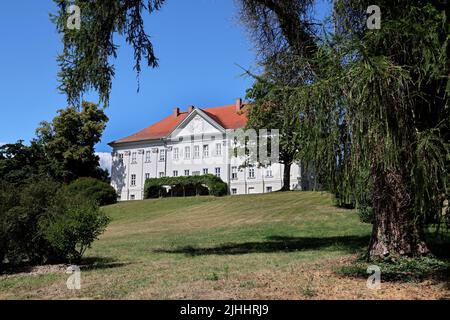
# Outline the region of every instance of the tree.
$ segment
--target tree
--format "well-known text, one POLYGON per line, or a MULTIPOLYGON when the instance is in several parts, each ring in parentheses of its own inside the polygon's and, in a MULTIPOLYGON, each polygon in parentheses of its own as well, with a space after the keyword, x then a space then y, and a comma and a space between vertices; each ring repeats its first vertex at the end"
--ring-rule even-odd
POLYGON ((65 0, 54 0, 59 9, 57 14, 52 16, 52 20, 55 24, 59 33, 62 34, 62 39, 64 46, 63 52, 58 56, 60 85, 59 89, 66 94, 70 105, 79 105, 82 94, 92 89, 99 93, 100 101, 107 105, 114 75, 114 67, 110 61, 117 56, 117 46, 114 41, 114 35, 125 36, 126 42, 133 47, 135 63, 134 68, 139 75, 141 68, 141 60, 145 59, 149 67, 157 67, 158 63, 149 37, 144 30, 143 12, 151 13, 160 9, 165 0, 98 0, 94 1, 76 0, 71 2, 80 8, 80 30, 67 28, 67 22, 74 13, 69 8, 69 2, 65 0))
POLYGON ((74 107, 59 110, 58 115, 53 119, 51 123, 44 121, 37 130, 37 143, 41 144, 54 171, 56 179, 66 184, 80 177, 91 177, 105 180, 108 174, 99 167, 99 158, 95 153, 94 145, 100 141, 102 133, 105 128, 108 119, 103 110, 93 103, 83 102, 81 111, 74 107))
MULTIPOLYGON (((336 33, 315 40, 317 50, 311 56, 299 51, 300 46, 282 33, 287 47, 284 52, 300 56, 291 69, 303 70, 310 78, 298 85, 287 85, 277 82, 274 92, 289 92, 293 118, 302 115, 303 120, 300 126, 291 128, 298 131, 303 140, 301 154, 303 158, 313 160, 327 186, 341 196, 364 201, 368 191, 373 190, 369 201, 373 208, 373 230, 367 257, 374 259, 406 255, 413 256, 428 252, 424 229, 427 222, 441 220, 443 203, 448 197, 450 122, 449 111, 450 75, 449 21, 450 7, 443 2, 433 1, 405 1, 400 5, 389 0, 377 3, 382 9, 382 29, 369 31, 366 27, 368 1, 356 0, 335 1, 336 33), (366 183, 369 188, 360 188, 366 183)), ((254 21, 262 20, 271 22, 263 30, 269 34, 280 34, 281 19, 276 13, 267 19, 267 11, 275 1, 250 0, 243 3, 255 3, 268 9, 256 13, 254 21)), ((307 20, 300 10, 289 16, 307 20)), ((291 6, 289 10, 297 11, 299 7, 291 6)), ((299 25, 293 19, 290 26, 299 25)), ((311 25, 311 20, 300 24, 311 25)), ((306 5, 310 1, 300 1, 306 5)))
POLYGON ((260 57, 260 63, 264 69, 264 74, 256 77, 256 80, 252 88, 248 90, 247 97, 253 102, 250 109, 248 127, 256 129, 276 129, 280 130, 279 142, 280 162, 284 164, 283 181, 282 191, 290 190, 290 169, 293 162, 299 159, 301 143, 301 133, 299 127, 302 121, 301 115, 296 108, 295 101, 291 99, 293 93, 292 88, 301 86, 312 81, 315 66, 303 64, 300 69, 297 61, 306 58, 310 63, 317 50, 316 31, 310 15, 310 10, 315 2, 311 0, 289 0, 285 1, 269 0, 239 0, 241 20, 247 27, 259 51, 260 57))
POLYGON ((330 172, 336 169, 338 155, 343 157, 340 163, 341 175, 332 184, 348 185, 347 192, 356 197, 359 192, 356 188, 358 177, 363 169, 368 168, 373 191, 372 200, 374 219, 371 239, 368 250, 368 258, 373 259, 401 256, 417 256, 428 252, 425 235, 425 226, 428 221, 441 219, 444 200, 448 199, 449 155, 450 130, 449 95, 450 91, 449 7, 434 1, 406 1, 401 5, 388 1, 378 2, 383 11, 382 29, 378 30, 365 29, 367 1, 336 1, 338 30, 331 42, 322 45, 315 64, 321 66, 321 73, 310 85, 297 88, 297 101, 300 111, 305 113, 304 137, 307 145, 314 146, 309 151, 320 149, 330 172), (344 156, 343 145, 349 146, 344 156), (344 130, 339 130, 344 122, 344 130))
POLYGON ((30 142, 30 146, 23 145, 23 141, 19 141, 14 144, 8 144, 0 146, 0 180, 14 184, 19 184, 26 183, 27 180, 34 176, 47 177, 52 176, 52 171, 46 157, 42 146, 34 141, 30 142))
MULTIPOLYGON (((278 60, 266 66, 266 70, 264 74, 256 77, 256 81, 251 88, 247 90, 247 97, 252 103, 251 107, 248 112, 248 123, 246 127, 256 129, 278 129, 279 133, 277 141, 279 142, 279 162, 284 165, 283 174, 283 182, 282 191, 290 191, 290 176, 291 166, 295 160, 299 160, 302 141, 300 128, 302 121, 301 115, 296 113, 297 111, 291 97, 294 92, 290 89, 300 85, 303 81, 302 73, 297 73, 298 69, 292 68, 293 62, 288 55, 284 55, 284 61, 279 55, 278 60)), ((269 165, 269 163, 258 161, 260 165, 269 165)))

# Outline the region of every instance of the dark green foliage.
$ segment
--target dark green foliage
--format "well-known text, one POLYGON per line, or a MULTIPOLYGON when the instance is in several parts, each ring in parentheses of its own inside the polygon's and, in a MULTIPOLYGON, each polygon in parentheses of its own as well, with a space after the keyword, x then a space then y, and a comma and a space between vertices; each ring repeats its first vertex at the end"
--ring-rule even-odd
POLYGON ((373 223, 374 217, 373 212, 373 208, 368 206, 361 206, 357 208, 358 215, 360 219, 361 222, 366 223, 373 223))
POLYGON ((65 10, 70 6, 67 0, 54 0, 59 9, 57 14, 51 17, 62 37, 64 48, 58 59, 60 70, 58 75, 60 79, 59 89, 66 94, 70 104, 77 105, 80 101, 80 96, 92 89, 96 90, 99 94, 101 102, 108 103, 114 72, 114 67, 111 63, 111 58, 116 58, 117 52, 116 35, 124 36, 127 43, 134 49, 135 69, 139 75, 141 68, 141 59, 145 60, 148 66, 157 67, 157 62, 149 36, 145 33, 142 13, 146 11, 150 13, 160 9, 165 0, 98 0, 94 1, 76 0, 69 3, 79 6, 81 15, 81 30, 71 30, 66 27, 69 15, 65 10))
POLYGON ((42 234, 41 223, 48 213, 48 209, 54 205, 55 196, 58 192, 60 185, 49 179, 41 179, 34 181, 30 181, 27 185, 19 186, 7 183, 1 183, 0 188, 0 211, 1 233, 3 230, 2 243, 3 253, 2 262, 6 261, 10 266, 24 262, 31 263, 42 263, 57 260, 61 258, 58 252, 51 247, 42 234))
POLYGON ((52 209, 51 215, 47 218, 43 232, 45 238, 53 248, 58 250, 71 262, 80 260, 85 252, 104 230, 109 222, 109 218, 101 211, 96 203, 85 198, 81 197, 74 197, 70 194, 64 194, 52 209))
POLYGON ((145 183, 145 198, 151 198, 171 196, 187 196, 209 194, 216 196, 222 196, 228 193, 228 185, 218 177, 211 174, 195 176, 169 177, 147 179, 145 183), (171 190, 167 192, 165 186, 172 186, 171 190))
POLYGON ((65 194, 61 184, 47 178, 37 177, 19 185, 0 181, 0 268, 7 266, 11 267, 22 264, 35 264, 57 262, 80 257, 84 251, 103 229, 107 221, 100 212, 96 204, 82 197, 75 197, 69 194, 65 194), (68 229, 64 229, 60 224, 67 222, 68 229))
POLYGON ((55 177, 58 181, 69 183, 79 177, 92 177, 100 179, 104 179, 108 176, 99 166, 99 158, 95 153, 95 146, 100 140, 108 119, 104 111, 95 104, 87 102, 83 102, 81 111, 74 107, 59 110, 57 116, 53 119, 51 123, 44 121, 37 130, 38 142, 42 146, 48 160, 55 173, 55 177))
POLYGON ((54 173, 43 150, 43 146, 35 141, 31 141, 30 146, 23 145, 23 141, 19 141, 14 144, 8 144, 0 146, 0 180, 14 184, 20 184, 35 176, 46 177, 53 176, 54 173))
MULTIPOLYGON (((376 266, 380 267, 381 275, 381 281, 418 282, 428 279, 436 279, 434 280, 448 279, 450 275, 450 262, 429 256, 413 259, 403 258, 397 261, 390 261, 378 262, 376 266)), ((359 277, 367 279, 368 275, 367 270, 368 264, 362 261, 360 261, 350 266, 342 267, 338 272, 342 274, 353 277, 359 277)))
POLYGON ((117 201, 117 194, 115 190, 111 185, 107 183, 94 178, 84 177, 76 180, 70 184, 66 188, 66 192, 72 196, 80 196, 84 198, 88 199, 96 203, 101 206, 116 203, 117 201))

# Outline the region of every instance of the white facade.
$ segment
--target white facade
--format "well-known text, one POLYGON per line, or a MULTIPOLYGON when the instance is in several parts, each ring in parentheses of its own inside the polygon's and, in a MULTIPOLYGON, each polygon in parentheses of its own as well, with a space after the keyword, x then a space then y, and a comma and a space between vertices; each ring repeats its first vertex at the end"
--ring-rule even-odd
MULTIPOLYGON (((273 164, 269 167, 240 167, 242 161, 238 158, 229 156, 228 143, 226 133, 226 129, 200 109, 192 109, 188 114, 169 134, 162 138, 128 142, 114 142, 110 144, 113 148, 112 161, 111 184, 117 190, 120 200, 140 200, 144 198, 144 185, 147 178, 209 174, 215 174, 228 184, 230 194, 239 194, 264 193, 280 190, 283 184, 283 165, 278 163, 273 164)), ((298 189, 301 176, 301 168, 297 163, 291 166, 291 189, 298 189)))

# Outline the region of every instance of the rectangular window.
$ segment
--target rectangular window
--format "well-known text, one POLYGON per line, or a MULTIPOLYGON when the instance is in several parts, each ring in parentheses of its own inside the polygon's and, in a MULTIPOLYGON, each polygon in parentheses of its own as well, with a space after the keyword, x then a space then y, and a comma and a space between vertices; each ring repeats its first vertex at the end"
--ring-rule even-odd
POLYGON ((136 176, 137 175, 133 174, 131 176, 131 186, 136 186, 136 176))
POLYGON ((249 179, 254 179, 255 177, 255 168, 253 167, 249 167, 248 170, 248 175, 249 179))
POLYGON ((124 157, 123 153, 119 153, 119 162, 122 163, 123 163, 123 157, 124 157))
POLYGON ((266 188, 266 192, 269 192, 267 193, 272 192, 272 187, 271 186, 267 186, 266 188))
POLYGON ((147 163, 151 162, 151 151, 146 151, 145 156, 145 162, 147 163))
POLYGON ((159 172, 159 177, 161 178, 165 176, 164 172, 159 172))
POLYGON ((216 146, 216 156, 221 156, 222 154, 222 145, 221 143, 217 143, 216 146))
POLYGON ((179 150, 178 148, 174 148, 173 151, 173 158, 174 160, 178 160, 179 158, 179 150))
POLYGON ((237 189, 236 188, 232 188, 231 190, 233 195, 236 195, 237 193, 237 189))
POLYGON ((178 177, 178 170, 174 170, 173 173, 173 177, 178 177))
POLYGON ((150 179, 150 173, 145 173, 145 177, 146 181, 148 179, 150 179))
POLYGON ((185 176, 189 176, 190 175, 190 171, 188 170, 184 170, 184 174, 185 176))
POLYGON ((237 167, 233 166, 235 167, 232 167, 231 178, 233 180, 237 180, 238 176, 237 175, 237 167))
POLYGON ((218 177, 220 177, 221 173, 221 168, 220 167, 216 167, 215 170, 215 175, 218 177))
POLYGON ((266 170, 266 177, 273 177, 272 170, 271 166, 268 166, 266 170))
POLYGON ((203 168, 203 173, 204 175, 208 174, 208 168, 203 168))
POLYGON ((209 145, 203 145, 203 157, 205 158, 209 157, 209 145))
POLYGON ((133 194, 130 195, 130 200, 135 200, 135 195, 133 194))
POLYGON ((184 157, 185 159, 189 159, 191 158, 191 154, 190 150, 191 150, 189 146, 186 146, 185 148, 185 152, 184 157))
POLYGON ((194 176, 199 176, 200 175, 200 171, 193 171, 192 174, 194 176))
POLYGON ((132 158, 131 162, 134 164, 137 163, 137 153, 135 152, 132 153, 132 158))
POLYGON ((255 188, 253 187, 249 187, 248 190, 248 194, 251 194, 255 193, 255 188))
POLYGON ((162 149, 158 152, 160 153, 159 157, 159 161, 165 161, 166 154, 166 150, 162 149))
POLYGON ((200 158, 199 148, 198 144, 197 146, 194 146, 194 158, 200 158))

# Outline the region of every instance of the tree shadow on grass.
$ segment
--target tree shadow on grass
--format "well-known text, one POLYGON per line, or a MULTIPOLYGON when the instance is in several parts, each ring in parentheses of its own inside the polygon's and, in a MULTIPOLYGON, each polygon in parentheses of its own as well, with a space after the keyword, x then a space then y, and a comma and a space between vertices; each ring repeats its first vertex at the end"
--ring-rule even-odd
POLYGON ((29 264, 25 263, 17 265, 4 266, 6 267, 0 270, 0 276, 4 275, 31 274, 37 274, 56 273, 65 272, 67 268, 71 265, 76 265, 80 267, 82 271, 109 269, 124 266, 132 263, 117 262, 117 260, 109 257, 89 257, 83 258, 80 262, 76 262, 70 263, 66 261, 51 262, 44 264, 29 264))
POLYGON ((324 237, 298 237, 272 236, 266 238, 266 241, 256 242, 234 243, 228 243, 214 247, 198 247, 186 246, 173 249, 157 249, 152 251, 156 253, 173 253, 178 254, 180 253, 192 256, 209 255, 231 255, 255 253, 293 252, 297 251, 314 250, 319 250, 327 248, 334 248, 337 250, 344 250, 351 253, 356 253, 367 247, 369 240, 369 236, 346 236, 324 237))
POLYGON ((130 265, 132 263, 118 262, 116 259, 108 257, 86 257, 88 258, 83 258, 81 262, 79 264, 80 268, 84 271, 95 270, 109 269, 114 268, 130 265))

